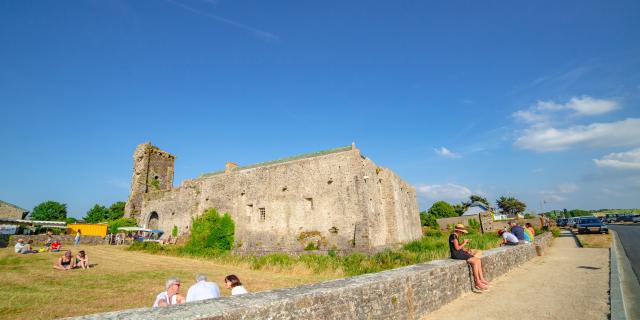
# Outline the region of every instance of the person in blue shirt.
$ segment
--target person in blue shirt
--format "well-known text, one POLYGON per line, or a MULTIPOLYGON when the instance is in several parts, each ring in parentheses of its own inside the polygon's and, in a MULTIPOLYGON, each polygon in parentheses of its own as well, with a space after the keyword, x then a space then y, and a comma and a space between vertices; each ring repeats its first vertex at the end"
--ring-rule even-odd
POLYGON ((524 229, 515 222, 513 221, 511 222, 510 223, 511 229, 511 233, 515 235, 518 239, 520 241, 526 241, 530 242, 531 240, 532 239, 527 239, 528 237, 524 231, 524 229))

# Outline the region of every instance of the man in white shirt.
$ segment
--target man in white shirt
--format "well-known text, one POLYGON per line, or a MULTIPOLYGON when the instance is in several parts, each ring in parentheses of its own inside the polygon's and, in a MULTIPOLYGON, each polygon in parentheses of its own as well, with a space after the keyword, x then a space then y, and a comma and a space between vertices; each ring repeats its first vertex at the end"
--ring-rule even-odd
POLYGON ((498 234, 502 237, 502 241, 501 245, 515 245, 519 244, 519 241, 517 237, 513 234, 507 231, 505 231, 501 229, 502 230, 498 230, 498 234))
POLYGON ((219 286, 215 283, 207 281, 207 276, 203 274, 198 274, 196 277, 196 284, 195 284, 189 288, 186 298, 186 302, 190 302, 203 300, 217 298, 220 296, 220 291, 219 286))

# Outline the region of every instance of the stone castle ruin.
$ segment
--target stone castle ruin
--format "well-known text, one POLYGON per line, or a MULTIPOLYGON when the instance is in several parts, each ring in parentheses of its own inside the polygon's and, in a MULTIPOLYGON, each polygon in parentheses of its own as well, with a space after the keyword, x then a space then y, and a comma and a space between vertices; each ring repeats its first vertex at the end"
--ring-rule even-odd
POLYGON ((162 229, 168 237, 175 225, 181 235, 188 234, 193 217, 201 214, 209 208, 216 208, 220 213, 229 212, 236 225, 234 251, 238 253, 301 252, 307 249, 321 250, 373 252, 422 237, 415 189, 387 168, 380 167, 362 155, 355 145, 242 167, 228 162, 225 170, 203 175, 195 179, 184 181, 181 186, 173 189, 174 156, 146 142, 138 146, 135 151, 131 190, 125 211, 127 217, 135 218, 141 226, 152 229, 162 229))

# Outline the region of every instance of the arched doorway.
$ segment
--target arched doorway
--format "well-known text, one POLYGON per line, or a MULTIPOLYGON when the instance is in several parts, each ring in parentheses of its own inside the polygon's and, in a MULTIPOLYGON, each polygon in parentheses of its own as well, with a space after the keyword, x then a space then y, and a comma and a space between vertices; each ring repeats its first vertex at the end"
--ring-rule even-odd
POLYGON ((158 229, 159 221, 159 217, 157 213, 155 211, 150 214, 149 219, 147 224, 147 228, 150 229, 158 229))

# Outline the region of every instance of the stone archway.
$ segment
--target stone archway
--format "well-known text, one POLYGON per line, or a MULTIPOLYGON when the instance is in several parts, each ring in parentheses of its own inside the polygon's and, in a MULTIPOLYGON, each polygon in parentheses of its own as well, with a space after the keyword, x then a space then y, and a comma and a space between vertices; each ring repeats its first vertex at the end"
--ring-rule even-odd
POLYGON ((147 228, 150 229, 158 229, 159 223, 159 217, 158 213, 154 211, 150 214, 149 219, 147 224, 147 228))

